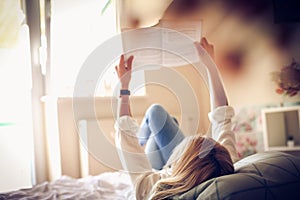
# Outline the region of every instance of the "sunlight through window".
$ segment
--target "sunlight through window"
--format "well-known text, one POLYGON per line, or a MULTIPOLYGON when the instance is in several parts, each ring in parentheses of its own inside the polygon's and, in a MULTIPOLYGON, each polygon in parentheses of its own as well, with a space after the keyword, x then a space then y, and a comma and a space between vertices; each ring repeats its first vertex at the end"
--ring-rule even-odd
MULTIPOLYGON (((51 82, 53 91, 56 96, 63 97, 72 97, 76 78, 82 65, 91 52, 105 41, 117 34, 117 24, 115 3, 110 4, 107 8, 104 13, 101 13, 102 8, 106 5, 106 1, 93 0, 85 1, 77 1, 65 0, 63 1, 53 1, 52 14, 52 34, 51 38, 52 50, 52 78, 51 82)), ((115 65, 111 65, 100 80, 87 80, 85 84, 93 84, 98 83, 97 88, 94 94, 86 94, 89 96, 112 96, 112 93, 117 82, 117 77, 114 70, 115 65)), ((142 89, 134 93, 136 95, 143 95, 146 91, 142 89)), ((143 74, 136 77, 144 79, 144 75, 143 74)))

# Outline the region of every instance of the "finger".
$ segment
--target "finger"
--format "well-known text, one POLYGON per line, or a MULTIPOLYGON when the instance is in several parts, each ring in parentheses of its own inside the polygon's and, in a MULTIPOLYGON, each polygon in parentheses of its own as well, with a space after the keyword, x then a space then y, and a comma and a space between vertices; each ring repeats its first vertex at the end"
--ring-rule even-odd
POLYGON ((131 70, 132 68, 132 64, 134 56, 130 56, 128 60, 127 59, 127 64, 128 70, 131 70))
POLYGON ((204 48, 200 46, 202 46, 200 42, 196 41, 195 43, 194 41, 194 44, 198 52, 199 53, 203 51, 202 49, 204 48))
POLYGON ((115 66, 115 69, 118 76, 119 78, 119 73, 118 66, 115 66))
POLYGON ((207 49, 208 48, 206 48, 199 42, 194 42, 194 44, 197 50, 199 55, 201 56, 202 55, 207 55, 211 56, 207 49))
POLYGON ((200 43, 202 44, 200 45, 206 46, 210 45, 209 44, 206 38, 204 37, 202 38, 200 43))
POLYGON ((208 51, 214 51, 214 45, 210 44, 206 38, 204 37, 203 37, 200 43, 202 47, 208 51))
POLYGON ((119 65, 119 67, 124 67, 125 66, 124 59, 124 54, 122 54, 120 58, 119 65))

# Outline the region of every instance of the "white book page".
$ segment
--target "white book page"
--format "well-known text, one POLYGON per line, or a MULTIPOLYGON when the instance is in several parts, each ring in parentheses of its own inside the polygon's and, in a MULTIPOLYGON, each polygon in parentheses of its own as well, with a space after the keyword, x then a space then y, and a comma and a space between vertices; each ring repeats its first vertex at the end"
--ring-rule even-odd
POLYGON ((134 60, 133 67, 139 67, 143 66, 152 68, 159 67, 162 65, 167 67, 178 66, 194 63, 200 61, 194 43, 196 41, 200 41, 202 30, 202 21, 200 20, 183 21, 167 20, 161 20, 157 27, 152 27, 136 29, 126 29, 122 30, 122 40, 123 50, 126 57, 134 55, 134 60))
POLYGON ((195 63, 199 61, 199 57, 196 49, 194 45, 194 41, 200 41, 201 37, 202 29, 202 21, 200 20, 178 21, 170 20, 161 20, 159 25, 163 28, 162 31, 162 39, 163 43, 162 43, 164 51, 162 57, 164 67, 165 66, 177 66, 195 63))
POLYGON ((132 29, 128 29, 122 30, 122 41, 123 49, 126 59, 131 55, 134 55, 133 66, 134 68, 138 67, 149 68, 159 68, 162 64, 162 45, 161 28, 150 27, 148 28, 132 29))

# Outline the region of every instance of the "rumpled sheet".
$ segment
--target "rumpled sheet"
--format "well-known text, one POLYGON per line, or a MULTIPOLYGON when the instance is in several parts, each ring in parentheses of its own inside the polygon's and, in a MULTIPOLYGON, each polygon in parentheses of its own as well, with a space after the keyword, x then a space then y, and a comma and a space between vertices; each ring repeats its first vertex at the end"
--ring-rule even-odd
POLYGON ((72 178, 67 176, 63 176, 60 178, 52 182, 46 182, 36 185, 29 189, 23 189, 2 194, 0 194, 0 200, 4 199, 33 200, 39 199, 40 200, 54 200, 67 199, 78 200, 82 199, 87 200, 92 200, 96 199, 105 200, 123 200, 134 199, 134 197, 129 175, 123 172, 108 172, 95 176, 90 176, 85 178, 77 179, 72 178))

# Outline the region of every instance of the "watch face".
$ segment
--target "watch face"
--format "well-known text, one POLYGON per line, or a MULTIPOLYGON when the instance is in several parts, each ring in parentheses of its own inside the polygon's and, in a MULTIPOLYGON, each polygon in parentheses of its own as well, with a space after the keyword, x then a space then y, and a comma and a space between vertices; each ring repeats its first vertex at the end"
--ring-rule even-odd
POLYGON ((130 91, 128 90, 120 90, 120 95, 130 95, 130 91))

